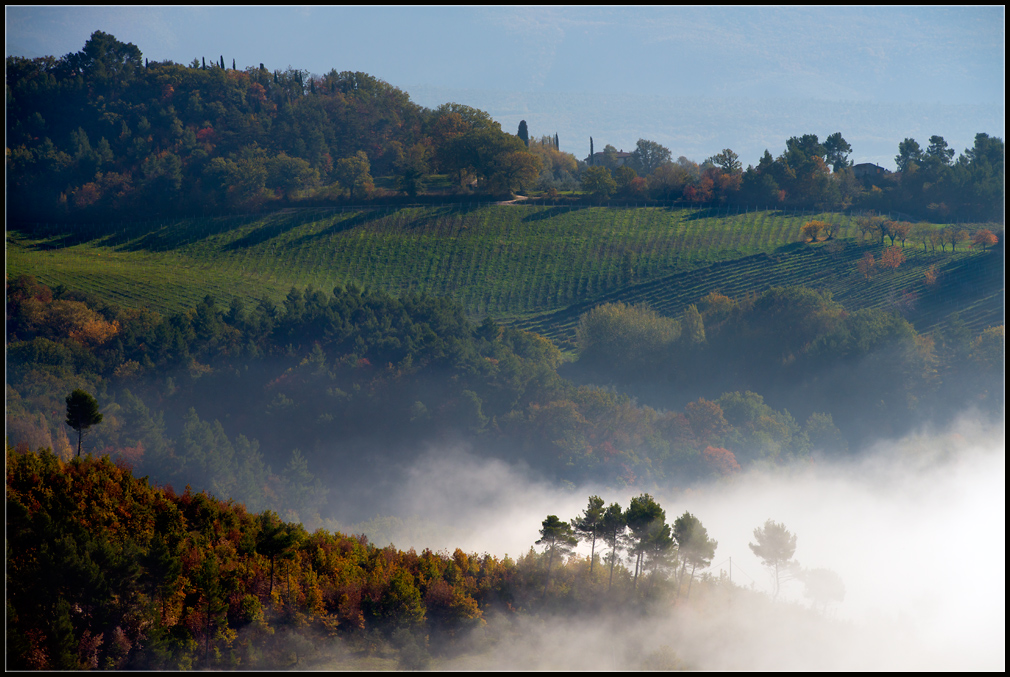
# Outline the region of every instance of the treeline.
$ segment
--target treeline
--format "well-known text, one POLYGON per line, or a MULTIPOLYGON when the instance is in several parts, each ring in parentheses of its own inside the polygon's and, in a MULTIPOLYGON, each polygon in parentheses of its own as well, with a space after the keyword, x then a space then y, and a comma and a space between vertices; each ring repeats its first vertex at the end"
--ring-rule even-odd
POLYGON ((612 383, 659 406, 680 407, 679 399, 690 399, 701 393, 723 393, 711 418, 712 444, 735 450, 739 461, 776 457, 783 445, 801 430, 787 413, 777 414, 763 402, 765 398, 811 417, 804 428, 810 444, 830 454, 883 435, 900 435, 917 422, 939 422, 971 405, 998 416, 1004 405, 1003 381, 1004 329, 1001 324, 973 336, 956 314, 930 334, 919 334, 901 315, 871 308, 848 312, 829 295, 798 287, 774 287, 763 293, 735 300, 714 292, 687 308, 679 319, 663 317, 646 307, 615 303, 601 305, 582 316, 577 332, 580 359, 572 369, 577 380, 612 383))
POLYGON ((239 70, 220 60, 195 60, 188 65, 144 60, 138 47, 96 30, 80 52, 36 59, 6 58, 8 216, 25 221, 142 218, 154 213, 217 213, 418 195, 428 191, 496 196, 519 190, 552 199, 611 199, 841 210, 850 208, 907 213, 933 221, 1003 221, 1004 141, 982 133, 957 157, 942 137, 932 135, 925 150, 910 137, 899 144, 896 174, 871 166, 851 167, 851 146, 838 131, 822 140, 812 133, 790 138, 776 158, 767 149, 756 165, 745 168, 736 153, 728 148, 698 164, 652 141, 640 139, 633 153, 621 154, 611 145, 581 161, 560 151, 557 137, 531 138, 524 120, 516 134, 506 133, 486 112, 451 102, 432 110, 415 105, 404 91, 364 73, 332 70, 321 77, 301 70, 270 71, 262 64, 239 70), (376 188, 376 177, 384 177, 385 188, 376 188))
MULTIPOLYGON (((207 490, 243 501, 251 510, 276 509, 289 518, 319 524, 333 479, 411 456, 425 440, 468 439, 498 457, 520 460, 557 479, 643 486, 662 479, 684 486, 702 479, 728 476, 753 463, 775 464, 806 456, 812 449, 841 450, 845 439, 833 422, 830 398, 799 421, 763 402, 764 377, 782 385, 794 371, 774 372, 780 356, 771 346, 804 320, 802 308, 781 317, 771 301, 749 311, 751 343, 734 364, 746 378, 727 382, 724 392, 660 410, 641 405, 611 389, 575 384, 558 375, 561 353, 544 338, 487 321, 475 326, 451 302, 413 295, 400 299, 358 289, 292 290, 280 308, 263 301, 250 309, 237 302, 224 311, 209 298, 190 311, 166 318, 144 311, 122 309, 63 289, 54 291, 23 275, 7 283, 8 441, 22 449, 51 448, 65 459, 74 454, 63 417, 65 395, 80 388, 96 396, 105 419, 85 437, 85 453, 114 455, 161 482, 207 490)), ((653 318, 656 328, 643 330, 622 310, 604 306, 587 315, 581 366, 593 368, 608 351, 614 368, 665 374, 670 363, 660 350, 683 349, 679 330, 672 344, 671 321, 653 318), (606 345, 592 327, 608 314, 614 315, 606 345)), ((720 350, 713 308, 705 307, 715 352, 720 350)), ((815 299, 803 309, 817 317, 824 302, 815 299)), ((676 390, 685 394, 694 386, 686 377, 676 390)), ((911 381, 889 387, 913 388, 911 381)))
POLYGON ((305 197, 317 200, 366 199, 376 194, 373 176, 396 176, 397 189, 414 196, 431 173, 452 174, 458 187, 501 194, 537 178, 546 149, 533 154, 519 137, 505 132, 486 113, 464 105, 446 104, 433 111, 412 103, 405 92, 364 73, 331 71, 319 77, 300 70, 268 71, 262 64, 240 71, 221 62, 147 62, 138 47, 96 30, 79 53, 34 59, 6 58, 8 215, 27 219, 163 213, 248 210, 305 197))
POLYGON ((924 151, 913 138, 902 141, 896 161, 899 171, 892 173, 875 166, 852 167, 851 146, 837 131, 822 141, 813 133, 787 139, 785 150, 775 158, 767 149, 757 164, 745 168, 733 149, 726 149, 699 164, 683 156, 674 161, 670 150, 655 142, 640 138, 634 152, 621 156, 612 145, 586 159, 592 164, 581 173, 581 188, 587 193, 602 199, 682 201, 688 203, 801 208, 834 211, 853 209, 911 213, 918 219, 946 222, 951 220, 1004 222, 1005 147, 1002 140, 979 132, 972 145, 954 159, 955 152, 941 136, 931 136, 929 145, 924 151))

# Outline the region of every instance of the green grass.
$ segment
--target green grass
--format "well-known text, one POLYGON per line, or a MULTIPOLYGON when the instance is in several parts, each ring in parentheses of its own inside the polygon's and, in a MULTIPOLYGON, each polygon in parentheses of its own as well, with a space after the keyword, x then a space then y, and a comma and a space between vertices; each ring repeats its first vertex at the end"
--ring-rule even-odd
POLYGON ((351 281, 397 294, 415 290, 456 298, 474 319, 488 315, 542 332, 569 348, 577 315, 602 300, 645 301, 664 314, 674 315, 712 290, 736 297, 775 284, 799 284, 831 290, 839 301, 853 307, 892 305, 895 291, 915 290, 928 264, 948 265, 980 254, 965 252, 918 256, 909 245, 907 266, 867 281, 854 274, 855 261, 868 249, 879 255, 879 246, 856 245, 853 220, 843 215, 725 209, 698 209, 461 205, 441 207, 387 208, 349 210, 287 210, 267 215, 182 219, 153 223, 97 224, 76 227, 14 226, 7 233, 7 274, 30 273, 46 284, 87 291, 120 304, 170 313, 188 308, 208 294, 224 305, 234 297, 282 299, 291 286, 328 289, 351 281), (841 223, 840 246, 801 244, 799 234, 802 224, 814 217, 841 223))

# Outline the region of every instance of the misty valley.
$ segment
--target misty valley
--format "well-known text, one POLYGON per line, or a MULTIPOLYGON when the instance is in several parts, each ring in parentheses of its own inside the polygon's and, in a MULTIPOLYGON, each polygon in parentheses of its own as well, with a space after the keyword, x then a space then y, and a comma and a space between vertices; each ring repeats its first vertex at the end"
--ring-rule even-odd
POLYGON ((1005 595, 978 585, 1003 586, 1005 516, 1004 145, 984 132, 957 158, 942 137, 897 143, 899 172, 853 166, 842 134, 792 136, 782 154, 745 168, 730 148, 698 164, 644 138, 632 154, 592 146, 584 160, 562 151, 556 134, 507 133, 486 113, 458 103, 421 109, 402 91, 365 73, 239 70, 234 61, 146 62, 137 47, 96 30, 82 51, 58 59, 7 57, 6 402, 6 664, 9 669, 407 669, 618 670, 991 669, 1004 661, 1005 595), (985 575, 963 575, 977 561, 985 575))

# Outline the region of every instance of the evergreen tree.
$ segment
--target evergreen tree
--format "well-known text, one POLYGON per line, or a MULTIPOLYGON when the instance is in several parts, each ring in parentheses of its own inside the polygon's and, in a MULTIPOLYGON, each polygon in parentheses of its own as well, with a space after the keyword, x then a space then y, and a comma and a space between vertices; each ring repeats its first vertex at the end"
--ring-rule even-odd
POLYGON ((783 524, 774 522, 770 519, 765 522, 763 527, 755 529, 753 533, 757 543, 748 544, 749 548, 773 571, 775 586, 774 597, 779 594, 781 581, 787 567, 793 564, 793 556, 796 546, 796 536, 790 533, 783 524))
POLYGON ((572 521, 575 530, 583 539, 591 541, 591 557, 590 574, 592 574, 595 561, 595 544, 598 537, 602 535, 604 511, 604 500, 598 496, 590 496, 588 506, 581 516, 572 521))
POLYGON ((560 557, 571 552, 579 540, 573 535, 571 524, 562 521, 555 515, 549 515, 542 523, 542 527, 540 531, 541 537, 535 544, 545 546, 545 551, 548 555, 548 562, 543 595, 546 596, 550 578, 550 573, 556 553, 560 557))
POLYGON ((66 417, 66 424, 78 432, 78 441, 77 456, 80 456, 84 431, 92 426, 102 422, 103 416, 99 411, 97 400, 83 389, 76 389, 66 397, 67 412, 66 417))
POLYGON ((699 519, 687 512, 675 520, 673 528, 673 537, 676 543, 681 566, 678 576, 677 594, 679 595, 684 574, 688 565, 691 566, 690 580, 687 594, 689 597, 691 584, 696 570, 699 566, 704 568, 709 566, 713 557, 718 543, 708 537, 707 531, 699 519))
POLYGON ((613 572, 618 558, 617 553, 623 539, 627 526, 626 514, 618 503, 612 503, 602 515, 601 536, 610 548, 610 572, 608 586, 608 591, 612 585, 613 572))
POLYGON ((527 124, 525 120, 521 120, 519 124, 517 135, 523 141, 527 148, 529 147, 529 138, 527 124))

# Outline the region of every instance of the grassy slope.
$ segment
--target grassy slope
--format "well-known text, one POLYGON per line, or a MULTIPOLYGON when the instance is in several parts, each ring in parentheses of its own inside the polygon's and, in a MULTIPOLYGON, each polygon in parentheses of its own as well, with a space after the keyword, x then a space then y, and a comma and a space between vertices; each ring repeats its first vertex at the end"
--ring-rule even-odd
POLYGON ((674 315, 712 290, 736 297, 777 284, 800 284, 830 291, 847 307, 892 307, 917 296, 907 313, 926 328, 957 304, 975 330, 1002 321, 1002 258, 966 250, 954 254, 925 254, 908 243, 905 266, 864 280, 854 266, 866 250, 880 256, 880 245, 856 244, 849 216, 697 209, 503 206, 473 206, 330 211, 287 210, 268 215, 186 219, 151 224, 107 224, 48 232, 45 227, 7 231, 7 275, 28 272, 47 284, 88 291, 121 304, 171 312, 192 306, 207 293, 225 305, 234 297, 282 299, 290 287, 311 285, 325 290, 352 281, 398 293, 413 290, 454 296, 474 318, 489 315, 544 333, 569 348, 579 313, 604 300, 645 301, 664 314, 674 315), (840 243, 809 246, 798 242, 801 224, 815 216, 841 223, 840 243), (926 288, 923 273, 930 264, 947 273, 939 287, 926 288))

